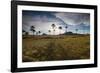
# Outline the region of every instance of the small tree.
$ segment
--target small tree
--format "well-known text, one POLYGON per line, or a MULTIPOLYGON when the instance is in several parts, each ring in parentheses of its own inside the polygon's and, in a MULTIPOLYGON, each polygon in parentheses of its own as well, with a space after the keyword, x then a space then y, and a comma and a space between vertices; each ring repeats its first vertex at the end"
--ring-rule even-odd
POLYGON ((28 34, 28 32, 25 32, 26 37, 28 34))
POLYGON ((39 35, 41 32, 42 31, 38 31, 39 35))
POLYGON ((31 26, 30 29, 33 33, 34 36, 35 34, 34 35, 35 32, 35 27, 33 26, 31 26))
POLYGON ((75 29, 77 35, 78 30, 79 29, 75 29))
POLYGON ((52 30, 48 30, 50 36, 51 31, 52 30))
POLYGON ((64 27, 66 28, 66 33, 67 31, 68 26, 64 27))
POLYGON ((59 34, 61 34, 62 27, 60 25, 59 29, 59 31, 60 29, 59 34))
POLYGON ((55 35, 55 29, 56 25, 54 24, 51 25, 53 30, 53 35, 55 35))

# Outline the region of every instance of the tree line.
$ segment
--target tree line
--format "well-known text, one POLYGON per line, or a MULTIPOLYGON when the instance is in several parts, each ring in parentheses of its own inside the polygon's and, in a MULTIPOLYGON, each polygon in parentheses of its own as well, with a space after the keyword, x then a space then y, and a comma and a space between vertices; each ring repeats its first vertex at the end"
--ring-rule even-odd
MULTIPOLYGON (((30 31, 32 31, 33 35, 37 34, 35 35, 39 35, 43 32, 39 31, 36 31, 35 26, 31 25, 33 26, 30 26, 30 31)), ((52 27, 52 31, 50 30, 48 30, 48 34, 51 35, 51 31, 53 35, 55 35, 56 27, 56 26, 57 25, 53 24, 50 26, 52 27)), ((59 31, 59 35, 61 35, 61 30, 64 28, 61 26, 58 27, 59 31)), ((30 34, 26 31, 24 30, 23 30, 22 32, 26 35, 30 34)), ((65 26, 66 32, 67 33, 68 26, 65 26)), ((78 29, 75 29, 76 33, 78 32, 78 29)), ((43 35, 46 35, 44 32, 43 35)))

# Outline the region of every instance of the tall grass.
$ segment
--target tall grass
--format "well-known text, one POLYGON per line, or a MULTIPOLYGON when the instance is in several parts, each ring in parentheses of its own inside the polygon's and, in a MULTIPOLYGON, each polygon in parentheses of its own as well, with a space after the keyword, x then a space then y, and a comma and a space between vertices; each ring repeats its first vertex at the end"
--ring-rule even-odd
POLYGON ((22 56, 23 56, 22 58, 23 62, 28 62, 43 61, 47 61, 62 60, 70 60, 85 59, 89 59, 90 57, 90 39, 89 35, 81 36, 77 35, 79 36, 74 35, 71 35, 67 36, 38 36, 34 37, 30 36, 26 38, 23 38, 22 46, 23 46, 22 56))

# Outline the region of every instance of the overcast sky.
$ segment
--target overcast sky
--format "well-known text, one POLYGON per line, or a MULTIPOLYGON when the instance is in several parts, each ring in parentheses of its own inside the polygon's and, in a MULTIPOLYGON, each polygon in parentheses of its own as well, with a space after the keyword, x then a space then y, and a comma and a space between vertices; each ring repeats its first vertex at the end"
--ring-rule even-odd
MULTIPOLYGON (((66 31, 65 26, 68 26, 67 31, 76 32, 75 29, 78 29, 78 33, 85 33, 83 32, 88 33, 90 32, 90 14, 86 13, 76 13, 72 12, 74 13, 70 12, 52 12, 36 11, 30 11, 24 10, 22 13, 22 24, 23 28, 22 29, 28 32, 30 33, 28 34, 32 34, 32 31, 30 31, 30 26, 35 26, 35 30, 37 31, 41 31, 42 33, 40 34, 44 33, 48 34, 48 30, 49 30, 53 31, 51 25, 54 24, 56 25, 55 34, 59 34, 59 30, 58 28, 59 26, 63 27, 61 31, 61 33, 67 32, 66 31)), ((52 35, 52 32, 51 33, 52 35)))

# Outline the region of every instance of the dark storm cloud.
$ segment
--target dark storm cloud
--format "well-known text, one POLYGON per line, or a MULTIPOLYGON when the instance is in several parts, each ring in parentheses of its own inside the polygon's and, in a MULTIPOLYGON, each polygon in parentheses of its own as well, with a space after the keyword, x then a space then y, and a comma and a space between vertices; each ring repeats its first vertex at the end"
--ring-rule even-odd
MULTIPOLYGON (((81 26, 82 27, 86 26, 87 28, 87 26, 90 27, 90 14, 86 13, 78 13, 64 12, 51 12, 37 11, 25 11, 25 9, 22 13, 22 20, 23 30, 25 30, 29 32, 30 33, 31 33, 30 28, 30 26, 33 26, 31 25, 35 26, 36 30, 39 31, 40 30, 45 33, 48 33, 48 30, 51 29, 51 24, 56 24, 57 28, 58 27, 60 26, 65 27, 66 25, 70 27, 68 28, 69 30, 74 32, 76 30, 72 28, 74 27, 72 26, 76 26, 77 27, 78 26, 81 30, 81 26), (82 26, 79 24, 82 24, 83 22, 83 25, 82 26)), ((88 33, 90 29, 89 28, 87 29, 88 31, 88 33)), ((65 30, 64 28, 62 32, 66 31, 65 30)), ((59 29, 56 33, 58 34, 59 29)))
POLYGON ((55 13, 56 16, 60 18, 67 23, 69 23, 71 25, 76 25, 84 22, 85 24, 89 25, 90 23, 90 14, 86 13, 74 13, 68 12, 66 13, 55 13))

